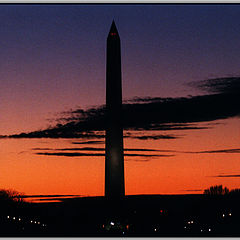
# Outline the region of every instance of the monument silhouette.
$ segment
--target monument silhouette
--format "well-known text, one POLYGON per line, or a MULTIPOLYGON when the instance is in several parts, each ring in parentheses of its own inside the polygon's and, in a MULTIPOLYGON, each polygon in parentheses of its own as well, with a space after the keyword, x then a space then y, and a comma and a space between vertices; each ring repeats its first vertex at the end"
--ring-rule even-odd
POLYGON ((123 141, 122 112, 122 87, 121 80, 122 82, 121 71, 121 59, 120 38, 114 21, 113 20, 107 39, 107 54, 106 77, 106 121, 105 156, 105 198, 116 199, 122 198, 125 194, 124 177, 124 164, 123 141))

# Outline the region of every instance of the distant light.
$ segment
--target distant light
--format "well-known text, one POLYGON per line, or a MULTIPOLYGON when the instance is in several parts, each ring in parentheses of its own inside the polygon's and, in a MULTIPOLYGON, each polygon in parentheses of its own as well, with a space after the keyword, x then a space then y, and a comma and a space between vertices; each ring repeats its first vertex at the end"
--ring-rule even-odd
POLYGON ((102 227, 104 228, 105 226, 103 223, 102 227))
POLYGON ((160 210, 160 213, 163 213, 163 210, 160 210))
POLYGON ((184 226, 185 229, 188 227, 184 226))
POLYGON ((193 224, 193 221, 190 222, 193 224))
POLYGON ((124 236, 124 231, 123 234, 124 236))
POLYGON ((188 222, 189 225, 191 222, 188 222))
POLYGON ((202 228, 201 231, 202 232, 203 232, 202 228))
POLYGON ((230 216, 233 214, 229 213, 229 217, 230 216))
POLYGON ((210 227, 209 229, 209 233, 211 231, 210 227))
POLYGON ((14 220, 17 218, 13 217, 13 221, 14 220))
POLYGON ((8 220, 10 217, 11 216, 7 216, 8 220))
POLYGON ((156 232, 157 230, 155 227, 154 231, 156 232))
POLYGON ((110 225, 114 226, 114 222, 110 222, 110 225))
POLYGON ((40 222, 37 223, 40 224, 40 222))
POLYGON ((21 218, 17 219, 20 221, 21 221, 21 218))
POLYGON ((34 223, 36 224, 38 222, 35 221, 34 223))
POLYGON ((31 224, 33 222, 31 219, 31 224))
POLYGON ((129 229, 129 225, 126 225, 126 229, 128 230, 129 229))
POLYGON ((225 217, 225 214, 221 215, 224 217, 225 217))

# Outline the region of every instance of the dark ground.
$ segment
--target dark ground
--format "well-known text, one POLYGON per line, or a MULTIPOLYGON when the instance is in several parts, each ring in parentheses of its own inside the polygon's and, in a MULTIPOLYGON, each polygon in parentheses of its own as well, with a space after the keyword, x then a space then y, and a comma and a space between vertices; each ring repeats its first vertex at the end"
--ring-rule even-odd
POLYGON ((54 203, 29 203, 7 204, 0 204, 0 236, 26 236, 69 237, 73 236, 78 237, 112 237, 116 236, 137 237, 205 237, 240 237, 240 195, 234 195, 213 196, 199 195, 139 195, 137 196, 128 196, 121 200, 115 201, 106 200, 104 197, 93 197, 66 199, 62 202, 54 203))

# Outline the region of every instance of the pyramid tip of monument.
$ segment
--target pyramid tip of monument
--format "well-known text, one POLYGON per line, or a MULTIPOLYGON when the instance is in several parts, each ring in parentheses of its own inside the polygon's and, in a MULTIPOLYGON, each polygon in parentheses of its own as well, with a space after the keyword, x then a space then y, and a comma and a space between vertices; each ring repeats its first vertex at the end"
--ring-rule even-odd
POLYGON ((116 25, 114 19, 113 19, 109 33, 110 35, 114 35, 112 34, 116 35, 115 34, 118 35, 118 33, 116 25))

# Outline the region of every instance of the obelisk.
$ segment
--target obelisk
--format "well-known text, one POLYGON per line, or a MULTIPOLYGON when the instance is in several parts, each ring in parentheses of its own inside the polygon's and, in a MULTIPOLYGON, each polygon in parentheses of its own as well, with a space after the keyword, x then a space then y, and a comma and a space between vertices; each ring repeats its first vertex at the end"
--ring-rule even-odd
POLYGON ((124 177, 124 164, 123 141, 122 111, 122 104, 121 63, 121 59, 120 38, 115 24, 113 20, 107 39, 107 54, 106 77, 106 124, 105 153, 105 197, 112 199, 118 199, 122 198, 125 194, 124 177))

